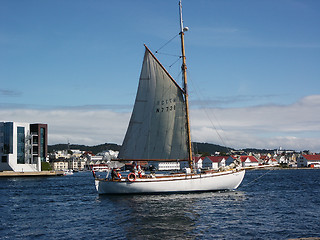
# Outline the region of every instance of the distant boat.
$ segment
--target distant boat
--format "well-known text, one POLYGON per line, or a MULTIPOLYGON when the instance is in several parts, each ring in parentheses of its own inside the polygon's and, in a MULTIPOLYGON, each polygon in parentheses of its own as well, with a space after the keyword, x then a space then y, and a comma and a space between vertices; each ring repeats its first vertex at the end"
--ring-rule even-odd
POLYGON ((180 31, 182 55, 182 67, 184 86, 181 88, 146 46, 136 99, 129 125, 117 161, 134 162, 145 161, 180 162, 187 161, 189 167, 183 172, 164 174, 159 174, 153 173, 141 175, 141 173, 133 172, 124 176, 120 176, 113 172, 113 176, 103 179, 95 175, 95 185, 99 194, 129 194, 152 193, 194 192, 205 191, 232 190, 239 186, 244 178, 245 172, 238 164, 234 164, 226 170, 199 172, 194 167, 191 144, 189 117, 189 111, 187 85, 186 62, 184 43, 184 32, 189 29, 183 27, 181 0, 179 3, 180 15, 180 31))
POLYGON ((73 175, 74 173, 72 169, 67 169, 69 170, 64 170, 63 175, 65 176, 69 175, 73 175))

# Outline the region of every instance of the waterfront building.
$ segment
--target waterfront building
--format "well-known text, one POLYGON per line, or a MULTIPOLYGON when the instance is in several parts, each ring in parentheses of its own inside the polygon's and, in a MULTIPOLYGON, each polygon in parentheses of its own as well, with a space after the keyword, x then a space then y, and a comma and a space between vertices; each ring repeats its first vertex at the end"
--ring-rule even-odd
MULTIPOLYGON (((200 157, 196 156, 194 159, 195 168, 198 169, 202 169, 202 164, 204 157, 200 157)), ((187 165, 189 164, 186 162, 186 166, 184 167, 189 167, 187 165)))
POLYGON ((258 160, 253 156, 241 156, 240 158, 242 163, 242 167, 251 167, 258 166, 259 164, 258 160))
MULTIPOLYGON (((182 161, 178 162, 180 163, 180 170, 182 170, 188 168, 189 168, 189 164, 188 161, 182 161)), ((196 162, 195 163, 196 165, 196 162)))
MULTIPOLYGON (((253 156, 247 155, 241 155, 243 156, 239 156, 242 164, 242 167, 252 167, 257 166, 259 165, 259 161, 253 156)), ((226 165, 230 165, 238 156, 230 156, 226 161, 226 165)))
POLYGON ((51 159, 51 165, 53 170, 67 170, 69 169, 78 171, 82 171, 86 169, 87 167, 87 163, 85 159, 77 158, 63 159, 65 158, 60 158, 58 159, 51 159))
POLYGON ((176 170, 180 170, 180 164, 177 160, 177 162, 163 162, 153 161, 149 161, 148 165, 150 168, 150 164, 151 165, 156 169, 160 171, 165 171, 176 170))
POLYGON ((273 158, 269 158, 268 160, 267 158, 267 162, 266 160, 265 164, 270 165, 278 165, 278 161, 277 160, 273 158))
POLYGON ((203 159, 202 164, 202 169, 219 169, 219 167, 222 167, 226 166, 226 157, 222 156, 207 156, 203 159))
POLYGON ((41 171, 41 162, 46 161, 47 151, 47 124, 42 124, 36 123, 36 124, 13 122, 0 122, 0 171, 30 172, 41 171))
POLYGON ((279 162, 281 164, 288 164, 289 163, 289 159, 286 155, 282 155, 281 157, 280 155, 279 162))
POLYGON ((312 155, 308 154, 301 154, 297 159, 297 167, 315 167, 320 168, 320 154, 316 154, 312 155))
POLYGON ((53 171, 54 170, 59 170, 57 171, 63 170, 61 171, 66 170, 67 170, 69 166, 68 161, 67 161, 63 159, 59 159, 55 160, 51 162, 52 166, 53 171))

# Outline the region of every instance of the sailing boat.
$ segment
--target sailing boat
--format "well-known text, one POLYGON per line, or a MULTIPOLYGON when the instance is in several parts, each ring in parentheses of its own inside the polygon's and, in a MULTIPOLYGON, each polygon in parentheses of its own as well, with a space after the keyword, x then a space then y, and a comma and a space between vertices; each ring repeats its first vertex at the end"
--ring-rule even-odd
POLYGON ((192 152, 190 132, 188 98, 187 85, 186 62, 184 43, 184 32, 189 29, 183 27, 181 0, 179 1, 180 19, 180 31, 182 55, 182 67, 184 87, 181 88, 146 46, 140 78, 134 107, 129 124, 117 161, 137 162, 142 161, 155 162, 159 161, 166 162, 179 162, 188 161, 189 166, 183 173, 159 174, 152 173, 143 175, 132 172, 126 178, 121 176, 103 179, 95 176, 95 185, 99 194, 131 194, 154 193, 194 192, 209 191, 232 190, 237 188, 241 183, 245 174, 245 170, 234 164, 226 169, 220 169, 220 171, 197 171, 194 167, 192 152))

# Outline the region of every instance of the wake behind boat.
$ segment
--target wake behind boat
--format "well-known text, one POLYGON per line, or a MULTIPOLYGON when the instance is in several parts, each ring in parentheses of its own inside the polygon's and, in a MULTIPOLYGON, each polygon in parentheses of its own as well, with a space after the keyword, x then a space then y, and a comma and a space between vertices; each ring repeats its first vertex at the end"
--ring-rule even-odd
POLYGON ((241 183, 245 174, 245 170, 241 168, 238 161, 225 168, 218 171, 200 171, 194 168, 193 158, 190 133, 189 111, 187 85, 186 62, 184 43, 184 32, 189 29, 183 27, 181 0, 179 1, 180 16, 180 31, 182 55, 182 71, 184 86, 181 88, 146 46, 135 103, 129 124, 117 161, 132 162, 136 163, 140 161, 155 162, 188 162, 188 166, 183 173, 157 174, 151 172, 147 174, 143 174, 137 170, 125 176, 121 176, 115 173, 108 174, 107 178, 95 177, 95 182, 96 188, 99 194, 123 194, 156 193, 188 192, 207 191, 230 190, 236 189, 241 183))

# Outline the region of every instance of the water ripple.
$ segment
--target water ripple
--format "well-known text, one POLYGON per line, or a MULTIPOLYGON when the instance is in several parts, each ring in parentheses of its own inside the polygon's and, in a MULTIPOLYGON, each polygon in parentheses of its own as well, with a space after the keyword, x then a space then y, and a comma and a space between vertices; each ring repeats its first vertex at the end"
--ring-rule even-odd
POLYGON ((320 170, 294 170, 272 171, 267 174, 262 170, 247 172, 244 182, 238 191, 188 194, 112 196, 100 196, 96 193, 91 173, 80 173, 65 177, 33 178, 16 178, 0 179, 0 239, 151 239, 282 239, 306 237, 320 237, 319 221, 320 217, 320 185, 319 178, 320 170))

